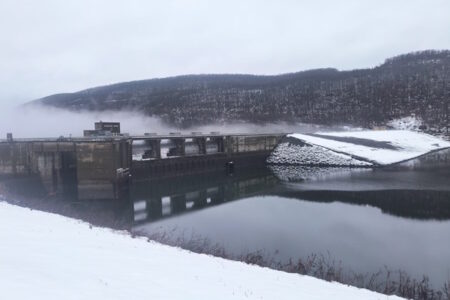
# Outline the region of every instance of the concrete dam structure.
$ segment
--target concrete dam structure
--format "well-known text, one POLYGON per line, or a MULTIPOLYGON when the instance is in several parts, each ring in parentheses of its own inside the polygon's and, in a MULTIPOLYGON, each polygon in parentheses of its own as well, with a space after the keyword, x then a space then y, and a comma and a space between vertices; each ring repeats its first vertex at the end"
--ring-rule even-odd
POLYGON ((226 135, 215 132, 208 134, 197 133, 183 134, 174 133, 167 135, 146 134, 141 136, 120 135, 120 124, 99 122, 95 125, 95 130, 86 130, 82 138, 34 139, 14 139, 9 133, 6 140, 0 140, 0 175, 5 176, 26 175, 39 176, 45 189, 49 194, 68 193, 75 193, 78 199, 119 199, 126 193, 131 179, 148 179, 179 176, 188 174, 227 169, 231 172, 235 169, 264 164, 267 157, 286 134, 242 134, 226 135))

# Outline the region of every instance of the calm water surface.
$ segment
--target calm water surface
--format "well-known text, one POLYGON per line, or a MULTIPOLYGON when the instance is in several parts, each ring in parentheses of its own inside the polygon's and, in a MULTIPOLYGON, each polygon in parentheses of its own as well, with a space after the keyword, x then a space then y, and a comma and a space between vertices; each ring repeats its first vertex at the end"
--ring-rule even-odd
MULTIPOLYGON (((134 181, 131 190, 131 200, 115 202, 107 201, 98 202, 50 200, 46 198, 27 200, 18 200, 16 204, 30 206, 85 220, 94 224, 129 230, 135 234, 147 236, 164 233, 172 240, 183 238, 188 241, 192 238, 208 240, 212 244, 220 244, 228 253, 239 255, 262 250, 267 257, 284 263, 291 259, 303 259, 312 254, 324 254, 341 263, 344 270, 373 274, 386 266, 391 270, 401 269, 418 279, 427 274, 435 288, 440 288, 450 277, 450 166, 423 170, 399 169, 384 170, 358 169, 325 169, 298 167, 276 167, 242 171, 237 170, 233 175, 218 173, 182 177, 168 180, 134 181)), ((16 188, 23 192, 23 186, 33 186, 23 183, 16 188)))
POLYGON ((251 173, 238 173, 231 176, 195 176, 170 182, 136 182, 132 192, 134 221, 131 231, 137 234, 150 236, 156 232, 168 232, 173 240, 183 237, 187 240, 192 236, 222 245, 226 251, 237 255, 262 250, 269 257, 285 263, 290 259, 304 258, 313 253, 329 255, 341 263, 345 270, 374 274, 385 266, 392 270, 401 269, 418 278, 426 274, 437 288, 450 278, 450 174, 445 170, 414 171, 410 170, 358 170, 298 168, 279 167, 274 170, 262 170, 251 173))

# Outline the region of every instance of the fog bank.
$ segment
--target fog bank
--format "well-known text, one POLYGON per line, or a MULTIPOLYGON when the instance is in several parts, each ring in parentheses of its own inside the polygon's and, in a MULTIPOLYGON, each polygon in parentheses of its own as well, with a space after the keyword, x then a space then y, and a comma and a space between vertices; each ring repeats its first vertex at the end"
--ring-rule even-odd
POLYGON ((2 105, 0 115, 0 138, 4 138, 9 131, 16 138, 75 136, 76 137, 83 135, 83 130, 88 129, 94 129, 94 122, 99 121, 114 121, 121 122, 122 131, 132 134, 142 134, 146 132, 174 131, 166 125, 158 118, 152 118, 136 112, 115 112, 111 111, 95 112, 87 112, 89 111, 77 112, 69 111, 55 108, 40 106, 18 106, 14 107, 2 105))
POLYGON ((199 132, 208 133, 214 131, 224 133, 272 133, 313 132, 326 129, 330 129, 323 126, 299 123, 293 124, 289 124, 284 122, 260 124, 251 124, 243 122, 238 122, 222 124, 212 124, 187 128, 177 128, 164 123, 160 118, 147 116, 138 112, 124 111, 107 111, 95 112, 89 111, 75 112, 51 107, 41 106, 15 106, 1 105, 0 110, 0 139, 4 139, 7 133, 11 132, 15 138, 58 137, 62 136, 67 137, 78 137, 83 135, 83 129, 94 129, 94 122, 101 121, 108 121, 121 122, 121 129, 123 133, 128 133, 132 135, 141 135, 147 132, 151 132, 161 134, 167 134, 171 132, 189 133, 194 132, 199 132))

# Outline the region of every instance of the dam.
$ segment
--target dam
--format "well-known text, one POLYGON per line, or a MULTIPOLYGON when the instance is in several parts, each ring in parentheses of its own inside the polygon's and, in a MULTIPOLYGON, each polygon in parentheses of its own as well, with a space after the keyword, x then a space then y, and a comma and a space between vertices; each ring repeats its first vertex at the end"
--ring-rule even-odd
POLYGON ((195 132, 188 134, 172 133, 165 135, 151 133, 135 136, 120 133, 120 124, 113 122, 97 122, 94 130, 84 130, 84 137, 74 137, 19 139, 14 139, 12 134, 8 134, 6 140, 0 140, 0 176, 38 176, 48 194, 69 193, 76 193, 78 199, 119 199, 126 195, 130 180, 166 178, 196 173, 221 170, 232 172, 236 169, 266 164, 265 160, 286 134, 222 134, 218 132, 205 133, 195 132))

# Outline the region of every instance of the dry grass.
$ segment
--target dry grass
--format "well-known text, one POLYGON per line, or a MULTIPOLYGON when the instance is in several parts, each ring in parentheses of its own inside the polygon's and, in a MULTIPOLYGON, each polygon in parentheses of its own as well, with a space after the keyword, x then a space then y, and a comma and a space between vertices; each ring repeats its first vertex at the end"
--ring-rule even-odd
POLYGON ((236 255, 227 252, 222 245, 212 243, 207 239, 192 235, 187 238, 183 236, 173 239, 175 235, 174 232, 153 233, 148 239, 162 243, 183 248, 198 253, 209 254, 215 256, 284 271, 294 273, 311 276, 328 281, 334 281, 349 285, 367 289, 389 295, 397 295, 408 299, 429 300, 450 300, 450 280, 440 289, 435 289, 430 282, 427 276, 424 276, 420 279, 413 278, 405 272, 401 270, 389 270, 386 266, 375 273, 360 273, 349 271, 344 271, 341 262, 334 259, 330 253, 325 254, 312 254, 306 257, 295 260, 290 260, 286 263, 282 263, 274 259, 274 256, 268 254, 264 251, 257 251, 244 254, 236 255))

